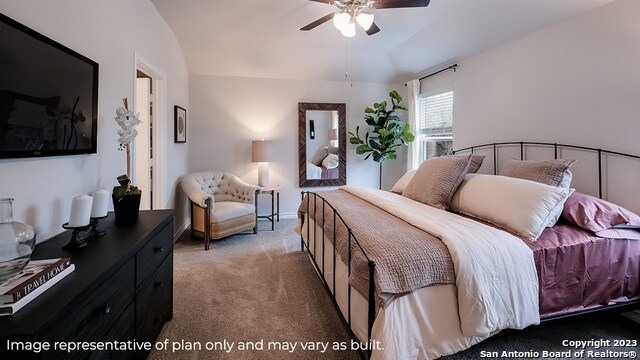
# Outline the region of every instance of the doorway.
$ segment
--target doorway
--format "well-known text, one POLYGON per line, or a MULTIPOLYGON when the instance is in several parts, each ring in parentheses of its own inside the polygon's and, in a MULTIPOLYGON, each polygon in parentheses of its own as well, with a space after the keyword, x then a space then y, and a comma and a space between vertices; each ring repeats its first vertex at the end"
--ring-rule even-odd
POLYGON ((153 147, 153 96, 152 87, 153 79, 142 71, 137 69, 135 107, 139 115, 139 119, 143 122, 137 126, 138 133, 135 144, 136 157, 135 166, 135 183, 142 192, 141 197, 140 209, 145 210, 153 209, 153 164, 154 160, 153 147))
POLYGON ((143 122, 137 126, 138 135, 135 137, 133 146, 132 183, 139 187, 142 193, 140 209, 145 210, 166 208, 164 196, 165 192, 165 143, 167 127, 166 106, 166 76, 137 54, 135 54, 134 95, 134 111, 140 114, 139 118, 143 122))

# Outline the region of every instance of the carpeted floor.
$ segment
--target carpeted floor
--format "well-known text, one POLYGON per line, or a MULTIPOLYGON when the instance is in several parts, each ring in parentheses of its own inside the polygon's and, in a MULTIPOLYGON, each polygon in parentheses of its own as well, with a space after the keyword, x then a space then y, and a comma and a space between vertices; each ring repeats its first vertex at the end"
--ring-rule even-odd
MULTIPOLYGON (((270 223, 261 221, 258 235, 240 234, 212 243, 211 250, 204 252, 202 242, 190 240, 187 232, 176 244, 174 254, 174 318, 163 329, 157 341, 167 341, 168 350, 153 350, 149 359, 359 359, 358 353, 350 351, 333 351, 330 346, 324 353, 321 348, 302 350, 300 342, 347 343, 351 340, 306 254, 300 252, 300 239, 292 230, 296 220, 283 220, 276 227, 276 231, 270 231, 270 223), (296 349, 290 353, 285 342, 297 342, 296 349), (270 341, 272 346, 281 346, 281 350, 268 350, 270 341), (201 350, 191 350, 190 343, 201 346, 201 350), (249 349, 241 350, 245 344, 249 349), (207 345, 214 348, 207 351, 207 345)), ((509 331, 489 339, 465 351, 445 358, 450 360, 478 359, 496 350, 500 358, 542 358, 542 351, 566 351, 571 349, 562 346, 562 340, 639 339, 640 325, 617 315, 607 315, 573 320, 566 320, 521 331, 509 331), (540 356, 500 357, 504 351, 538 351, 540 356)), ((637 346, 626 348, 607 348, 614 350, 639 350, 637 346)))
POLYGON ((295 219, 281 219, 274 232, 270 231, 270 222, 260 221, 258 235, 248 234, 235 235, 220 241, 213 241, 209 251, 204 251, 202 241, 191 241, 187 232, 175 245, 174 256, 174 319, 163 327, 157 341, 169 340, 169 351, 153 351, 149 359, 358 359, 358 353, 328 350, 300 350, 300 343, 292 353, 284 349, 285 342, 350 342, 350 336, 343 326, 330 298, 321 283, 305 253, 300 252, 300 239, 293 231, 295 219), (201 342, 202 351, 171 351, 172 343, 182 341, 201 342), (210 342, 209 346, 225 341, 234 343, 234 349, 228 353, 223 350, 206 350, 206 343, 210 342), (263 350, 238 350, 239 342, 252 342, 259 347, 262 341, 263 350), (270 341, 283 346, 282 350, 267 350, 270 341))

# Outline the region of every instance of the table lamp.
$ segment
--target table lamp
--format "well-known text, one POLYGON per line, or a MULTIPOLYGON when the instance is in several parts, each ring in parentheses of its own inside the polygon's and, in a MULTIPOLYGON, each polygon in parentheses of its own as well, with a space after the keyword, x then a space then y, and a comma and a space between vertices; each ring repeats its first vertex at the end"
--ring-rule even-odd
POLYGON ((264 139, 259 141, 252 141, 252 162, 258 162, 258 185, 264 187, 268 186, 269 181, 268 168, 268 163, 273 160, 273 145, 272 141, 265 141, 264 139))

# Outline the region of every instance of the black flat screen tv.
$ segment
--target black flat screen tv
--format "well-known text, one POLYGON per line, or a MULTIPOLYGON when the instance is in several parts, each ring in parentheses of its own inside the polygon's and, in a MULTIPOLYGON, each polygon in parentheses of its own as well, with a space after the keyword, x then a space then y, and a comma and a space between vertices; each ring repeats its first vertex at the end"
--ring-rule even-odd
POLYGON ((0 13, 0 158, 20 158, 95 153, 97 138, 98 73, 98 63, 23 25, 0 13))

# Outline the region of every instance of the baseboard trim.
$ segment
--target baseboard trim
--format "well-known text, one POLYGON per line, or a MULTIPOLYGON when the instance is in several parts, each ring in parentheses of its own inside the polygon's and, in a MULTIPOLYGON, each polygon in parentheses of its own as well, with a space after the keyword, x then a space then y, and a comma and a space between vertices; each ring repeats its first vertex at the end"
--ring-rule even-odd
POLYGON ((622 315, 626 317, 635 322, 640 324, 640 310, 635 311, 629 312, 622 314, 622 315))
MULTIPOLYGON (((297 219, 298 216, 297 213, 281 213, 279 217, 281 219, 297 219)), ((264 218, 260 218, 259 220, 264 221, 271 221, 269 220, 264 218)), ((261 214, 261 216, 266 215, 271 215, 269 214, 261 214)))
POLYGON ((282 213, 280 216, 281 219, 296 219, 298 217, 297 214, 298 213, 282 213))
POLYGON ((178 230, 178 231, 174 234, 173 239, 174 244, 190 226, 190 222, 188 219, 178 230))

